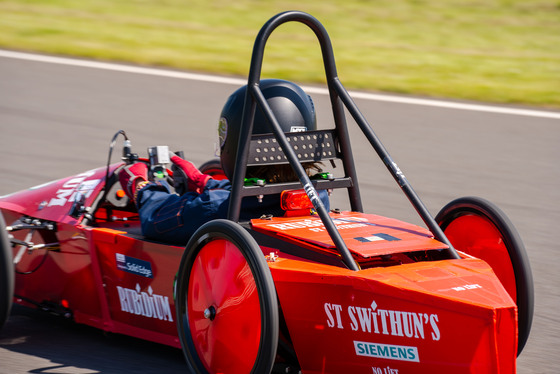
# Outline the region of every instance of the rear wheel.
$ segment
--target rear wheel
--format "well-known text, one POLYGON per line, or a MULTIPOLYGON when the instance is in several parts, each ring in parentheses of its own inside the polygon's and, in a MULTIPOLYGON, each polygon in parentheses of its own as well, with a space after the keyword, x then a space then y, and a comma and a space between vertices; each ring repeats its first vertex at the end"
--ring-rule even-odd
POLYGON ((238 224, 225 220, 214 220, 204 225, 196 232, 187 245, 178 273, 176 291, 176 305, 178 332, 185 357, 192 370, 197 373, 269 373, 274 363, 278 342, 278 330, 279 322, 277 298, 271 274, 263 254, 255 240, 238 224))
POLYGON ((14 290, 14 270, 12 258, 12 254, 5 223, 2 215, 0 212, 0 329, 2 328, 10 313, 14 290))
POLYGON ((518 355, 521 353, 530 333, 534 307, 534 293, 532 273, 524 245, 516 229, 504 213, 495 205, 486 200, 475 197, 464 197, 455 200, 446 205, 436 216, 436 220, 453 246, 458 250, 486 261, 492 268, 499 279, 518 307, 518 355))

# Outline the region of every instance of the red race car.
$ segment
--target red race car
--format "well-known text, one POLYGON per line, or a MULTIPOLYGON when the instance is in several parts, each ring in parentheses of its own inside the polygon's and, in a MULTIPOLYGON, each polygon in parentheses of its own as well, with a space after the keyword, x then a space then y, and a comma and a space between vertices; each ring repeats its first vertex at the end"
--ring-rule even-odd
MULTIPOLYGON (((124 195, 116 174, 132 158, 0 198, 0 326, 6 321, 12 302, 43 309, 91 326, 183 349, 189 371, 200 373, 452 373, 515 373, 517 356, 528 339, 533 313, 533 290, 532 277, 525 249, 512 224, 497 207, 483 199, 469 197, 452 201, 435 218, 431 216, 338 79, 330 40, 323 26, 309 14, 293 11, 279 14, 267 22, 257 36, 252 58, 227 218, 213 220, 201 226, 183 247, 143 238, 136 206, 124 195), (316 34, 322 50, 335 125, 332 129, 284 134, 259 87, 264 48, 270 35, 279 25, 292 21, 305 24, 316 34), (348 135, 345 108, 353 118, 428 228, 364 212, 348 135), (289 163, 300 178, 297 182, 245 184, 244 179, 247 166, 289 163), (259 216, 247 221, 240 220, 241 200, 281 193, 284 216, 259 216), (346 189, 351 209, 327 211, 316 191, 346 189), (318 160, 339 168, 313 179, 306 175, 301 164, 318 160), (264 135, 251 135, 256 108, 266 115, 271 132, 264 135)), ((146 163, 160 176, 168 179, 179 193, 181 184, 167 165, 152 157, 135 160, 146 163)), ((224 176, 219 163, 209 162, 200 169, 216 178, 224 176)))

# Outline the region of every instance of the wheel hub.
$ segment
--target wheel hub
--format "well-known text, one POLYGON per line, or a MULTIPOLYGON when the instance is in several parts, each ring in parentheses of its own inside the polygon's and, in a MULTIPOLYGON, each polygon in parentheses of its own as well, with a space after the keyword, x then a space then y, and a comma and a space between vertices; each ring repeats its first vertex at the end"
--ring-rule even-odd
POLYGON ((204 310, 204 317, 209 320, 212 321, 213 321, 216 315, 216 310, 214 306, 210 306, 204 310))

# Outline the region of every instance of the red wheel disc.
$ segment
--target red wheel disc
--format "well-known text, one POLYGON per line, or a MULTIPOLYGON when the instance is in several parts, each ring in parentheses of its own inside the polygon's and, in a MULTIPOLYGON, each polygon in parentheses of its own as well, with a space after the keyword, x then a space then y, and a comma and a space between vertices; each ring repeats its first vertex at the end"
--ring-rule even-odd
POLYGON ((218 180, 228 179, 227 178, 225 174, 221 165, 221 160, 219 159, 214 159, 206 162, 201 165, 200 164, 199 170, 204 174, 210 175, 213 179, 218 180))
POLYGON ((517 304, 517 299, 515 275, 510 257, 501 233, 490 220, 483 216, 471 214, 466 214, 456 218, 443 231, 455 248, 468 254, 486 261, 492 268, 511 297, 517 304))
POLYGON ((215 239, 203 246, 194 261, 190 277, 187 295, 187 309, 190 331, 197 353, 209 373, 249 373, 253 368, 259 349, 261 334, 261 310, 256 283, 248 263, 238 248, 229 241, 222 239, 215 239))
POLYGON ((208 174, 208 175, 212 176, 213 179, 218 180, 222 180, 227 179, 221 168, 216 168, 214 169, 210 169, 204 172, 204 174, 208 174))

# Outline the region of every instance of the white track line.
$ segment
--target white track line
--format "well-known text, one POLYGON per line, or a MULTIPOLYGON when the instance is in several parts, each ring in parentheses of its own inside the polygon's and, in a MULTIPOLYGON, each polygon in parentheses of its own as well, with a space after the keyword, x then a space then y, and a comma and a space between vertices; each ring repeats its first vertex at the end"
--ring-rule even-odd
MULTIPOLYGON (((234 78, 212 75, 188 73, 186 72, 142 67, 127 65, 70 58, 50 56, 4 50, 0 50, 0 57, 10 58, 49 63, 91 68, 139 74, 181 79, 201 81, 234 85, 239 86, 247 83, 247 79, 234 78)), ((463 103, 456 102, 395 96, 360 92, 349 92, 354 99, 359 99, 436 107, 514 115, 529 116, 547 118, 560 119, 560 112, 545 111, 515 108, 463 103)), ((310 87, 304 86, 303 89, 310 93, 321 94, 328 94, 328 90, 324 88, 310 87)))

